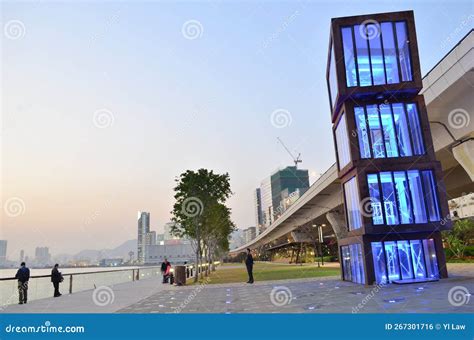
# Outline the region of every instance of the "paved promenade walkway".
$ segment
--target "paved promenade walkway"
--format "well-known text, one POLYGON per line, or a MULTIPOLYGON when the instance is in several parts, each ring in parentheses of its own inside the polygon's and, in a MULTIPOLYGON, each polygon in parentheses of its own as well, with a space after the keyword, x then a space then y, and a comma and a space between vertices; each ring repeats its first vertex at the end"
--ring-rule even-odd
POLYGON ((105 300, 106 304, 100 307, 94 300, 92 291, 85 291, 56 299, 52 298, 34 301, 25 305, 17 305, 7 306, 3 312, 12 313, 104 313, 116 312, 123 313, 397 313, 474 313, 474 298, 465 292, 474 292, 474 264, 450 264, 448 268, 451 277, 437 282, 403 285, 390 284, 384 287, 366 287, 342 281, 335 277, 331 277, 257 282, 252 285, 243 283, 202 285, 181 287, 162 285, 158 279, 150 279, 111 286, 113 299, 105 300), (457 291, 456 300, 450 299, 448 294, 452 288, 457 291))

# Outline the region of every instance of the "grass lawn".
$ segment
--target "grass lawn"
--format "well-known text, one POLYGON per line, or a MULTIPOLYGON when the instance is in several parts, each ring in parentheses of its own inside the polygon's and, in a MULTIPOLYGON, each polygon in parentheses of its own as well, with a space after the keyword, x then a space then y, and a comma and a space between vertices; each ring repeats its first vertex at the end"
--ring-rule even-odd
MULTIPOLYGON (((331 267, 324 267, 318 268, 313 265, 299 265, 277 264, 256 263, 253 269, 253 273, 255 281, 277 280, 318 277, 331 276, 339 276, 340 272, 339 268, 331 267)), ((219 266, 217 270, 211 274, 209 283, 212 284, 227 283, 246 282, 248 279, 247 272, 244 264, 232 264, 232 266, 241 266, 238 268, 228 268, 230 265, 219 266)), ((188 282, 188 283, 193 280, 191 277, 188 282)))

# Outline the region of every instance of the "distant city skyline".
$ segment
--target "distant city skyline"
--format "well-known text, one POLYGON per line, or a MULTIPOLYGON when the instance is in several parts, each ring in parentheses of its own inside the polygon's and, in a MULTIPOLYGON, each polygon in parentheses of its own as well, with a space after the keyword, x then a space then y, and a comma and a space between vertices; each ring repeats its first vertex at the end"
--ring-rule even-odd
POLYGON ((31 259, 37 246, 47 246, 52 255, 63 253, 73 254, 83 249, 112 248, 137 237, 136 212, 145 210, 154 217, 150 229, 159 232, 172 216, 174 179, 187 169, 209 168, 219 173, 229 172, 234 195, 229 201, 234 222, 241 230, 255 225, 254 190, 267 175, 293 162, 276 140, 280 136, 292 151, 302 152, 302 168, 309 169, 311 183, 335 161, 325 77, 330 18, 359 14, 414 9, 423 76, 471 29, 474 21, 471 1, 459 1, 455 7, 450 4, 405 1, 358 3, 354 2, 278 3, 76 3, 3 3, 2 56, 1 192, 2 205, 0 239, 8 240, 7 258, 19 259, 21 249, 31 259), (20 27, 20 35, 12 35, 7 25, 20 27), (196 24, 197 36, 187 29, 191 19, 196 24))

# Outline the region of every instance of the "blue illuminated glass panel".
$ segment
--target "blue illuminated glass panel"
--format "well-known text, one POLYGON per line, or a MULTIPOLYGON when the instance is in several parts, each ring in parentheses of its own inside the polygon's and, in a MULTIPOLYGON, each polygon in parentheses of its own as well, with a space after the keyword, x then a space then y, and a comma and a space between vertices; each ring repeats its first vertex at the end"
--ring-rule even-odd
POLYGON ((425 197, 423 191, 421 177, 419 170, 411 170, 407 172, 409 181, 409 185, 412 198, 414 215, 415 219, 415 223, 426 223, 427 221, 425 201, 425 197))
POLYGON ((425 278, 426 276, 426 272, 424 259, 423 248, 420 240, 413 240, 411 242, 410 240, 411 253, 412 257, 413 271, 416 279, 417 278, 425 278))
POLYGON ((358 187, 357 182, 355 177, 344 183, 344 191, 346 203, 346 210, 349 230, 353 230, 358 229, 362 226, 362 222, 359 205, 360 200, 358 191, 358 187))
POLYGON ((389 242, 384 242, 385 251, 387 258, 386 260, 387 264, 387 269, 388 277, 389 281, 397 280, 400 279, 400 271, 398 258, 398 254, 396 242, 391 241, 389 242))
POLYGON ((429 219, 431 222, 440 221, 440 216, 439 207, 436 186, 434 179, 433 172, 430 170, 422 171, 423 183, 424 188, 425 192, 425 198, 428 209, 429 219))
POLYGON ((425 153, 423 139, 420 125, 418 112, 416 104, 410 103, 412 104, 406 104, 406 107, 409 121, 410 129, 412 133, 413 147, 415 155, 421 155, 425 153))
POLYGON ((380 242, 371 242, 373 256, 374 270, 377 284, 384 282, 384 277, 388 274, 388 281, 391 282, 402 279, 414 279, 439 278, 439 273, 437 260, 434 241, 433 239, 426 239, 422 240, 407 240, 380 242), (385 252, 382 251, 384 248, 385 252))
POLYGON ((381 85, 386 83, 385 79, 384 60, 382 50, 380 31, 380 26, 372 23, 367 25, 366 26, 367 34, 369 38, 367 39, 369 43, 370 49, 370 56, 371 66, 373 81, 374 85, 381 85))
POLYGON ((362 248, 360 244, 352 244, 348 247, 350 247, 351 258, 352 280, 353 282, 363 284, 365 283, 363 260, 362 248))
POLYGON ((357 127, 357 133, 359 142, 360 158, 371 158, 371 154, 369 138, 368 133, 367 122, 365 116, 364 108, 360 107, 355 107, 354 109, 356 125, 357 127))
POLYGON ((357 72, 355 62, 354 50, 354 46, 352 36, 352 27, 346 27, 341 29, 342 38, 343 42, 343 46, 345 66, 346 76, 346 81, 347 87, 357 86, 357 72))
POLYGON ((397 243, 400 268, 402 279, 412 279, 414 278, 413 274, 412 261, 410 247, 408 241, 398 241, 397 243))
POLYGON ((367 113, 367 117, 372 145, 372 152, 374 158, 385 158, 385 154, 384 139, 379 115, 379 111, 377 105, 369 105, 366 107, 367 113))
POLYGON ((336 134, 337 153, 338 157, 339 169, 341 169, 349 163, 351 159, 350 152, 349 142, 347 130, 347 126, 345 113, 343 113, 339 122, 336 128, 335 134, 336 134))
POLYGON ((380 195, 379 183, 377 174, 368 174, 367 177, 368 186, 369 190, 369 194, 371 199, 372 219, 373 225, 380 225, 384 223, 383 216, 382 206, 381 202, 380 195))
POLYGON ((392 180, 392 174, 389 172, 380 172, 380 181, 382 189, 383 199, 384 212, 386 220, 386 224, 390 225, 394 225, 399 224, 399 222, 397 210, 396 195, 394 187, 392 180))
POLYGON ((341 249, 342 256, 343 274, 343 279, 347 281, 352 281, 352 277, 351 272, 352 274, 351 265, 351 258, 350 253, 349 246, 342 246, 341 249))
POLYGON ((363 35, 364 29, 359 26, 361 25, 354 25, 354 32, 355 42, 357 57, 358 70, 359 80, 359 86, 371 86, 372 84, 371 70, 369 58, 368 47, 368 43, 367 38, 363 35))
POLYGON ((425 260, 426 263, 427 275, 430 278, 439 278, 439 271, 434 241, 433 239, 425 239, 427 240, 423 240, 423 244, 425 260))
POLYGON ((384 53, 385 65, 388 84, 399 83, 399 76, 397 55, 394 37, 393 26, 391 22, 385 22, 380 24, 381 28, 383 45, 384 53))
POLYGON ((409 41, 407 33, 406 22, 398 22, 396 24, 397 45, 398 44, 399 57, 402 79, 402 81, 411 81, 412 79, 411 59, 410 56, 409 41))
POLYGON ((347 281, 351 281, 357 283, 364 284, 365 280, 363 260, 362 248, 360 244, 352 244, 350 245, 341 247, 342 258, 343 268, 343 279, 347 281))
POLYGON ((385 146, 387 157, 398 157, 398 153, 397 142, 395 135, 394 123, 391 110, 390 105, 380 105, 380 113, 383 129, 383 134, 385 142, 385 146))
POLYGON ((380 283, 385 283, 387 282, 387 278, 385 258, 384 250, 382 242, 372 242, 371 244, 372 252, 374 267, 376 282, 377 283, 382 284, 380 283))
POLYGON ((369 174, 367 176, 367 183, 372 209, 372 225, 380 225, 384 223, 388 225, 407 224, 415 224, 427 223, 428 221, 435 222, 440 220, 440 213, 435 178, 432 170, 410 170, 406 171, 384 172, 369 174))
POLYGON ((406 116, 404 105, 400 103, 395 103, 391 105, 393 111, 393 115, 395 123, 396 132, 400 156, 413 156, 412 150, 409 131, 406 116))
POLYGON ((364 113, 364 107, 355 107, 354 112, 359 144, 360 154, 361 158, 365 158, 406 157, 416 155, 423 155, 425 151, 417 107, 416 103, 403 104, 401 103, 385 104, 377 105, 367 105, 364 113))
POLYGON ((334 50, 332 46, 330 50, 331 56, 330 55, 329 76, 329 84, 331 100, 331 106, 334 107, 336 103, 336 99, 338 94, 338 89, 337 78, 335 61, 334 50))
POLYGON ((410 192, 408 183, 404 170, 399 172, 393 172, 395 184, 397 192, 399 211, 401 222, 401 224, 409 224, 413 223, 413 217, 412 206, 410 196, 410 192))

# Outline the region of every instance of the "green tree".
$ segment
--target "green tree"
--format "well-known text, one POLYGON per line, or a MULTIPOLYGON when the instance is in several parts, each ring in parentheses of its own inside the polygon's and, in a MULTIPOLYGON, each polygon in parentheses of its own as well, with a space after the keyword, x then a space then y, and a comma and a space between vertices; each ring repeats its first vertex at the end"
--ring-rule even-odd
MULTIPOLYGON (((206 246, 204 242, 209 238, 209 234, 213 232, 213 228, 210 222, 215 205, 222 204, 231 196, 230 179, 228 173, 222 174, 215 174, 212 170, 200 169, 196 171, 188 170, 180 175, 176 180, 177 184, 174 189, 175 193, 174 197, 176 201, 172 212, 174 224, 171 229, 171 233, 177 236, 189 238, 195 251, 196 261, 196 267, 202 264, 202 260, 206 246)), ((195 270, 195 281, 198 281, 198 270, 195 270)))
POLYGON ((458 258, 460 259, 464 257, 464 252, 467 246, 471 245, 474 239, 474 222, 469 219, 463 219, 455 222, 452 230, 443 232, 443 239, 448 248, 452 253, 454 258, 458 258))

